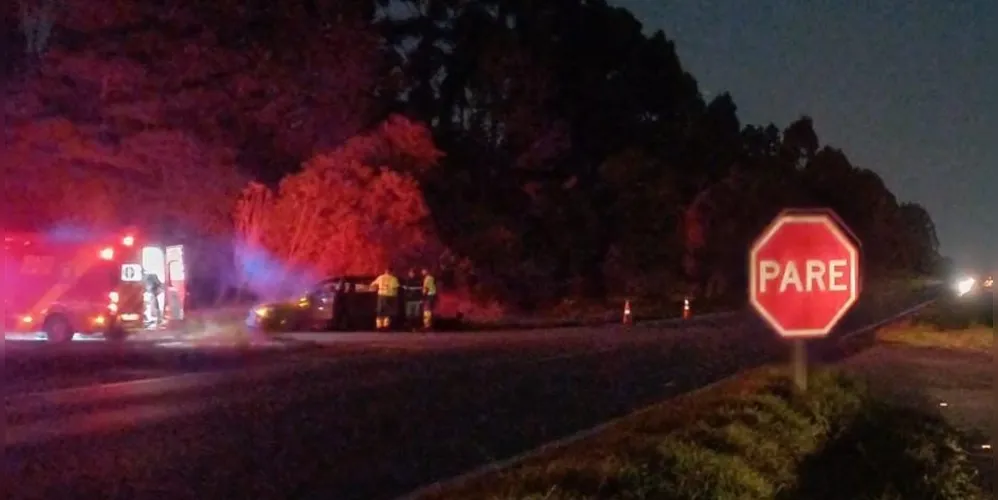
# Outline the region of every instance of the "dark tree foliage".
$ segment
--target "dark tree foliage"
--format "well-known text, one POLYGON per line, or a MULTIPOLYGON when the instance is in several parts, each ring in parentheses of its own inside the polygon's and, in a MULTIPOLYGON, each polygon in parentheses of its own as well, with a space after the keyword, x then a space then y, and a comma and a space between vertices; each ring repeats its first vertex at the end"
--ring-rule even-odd
POLYGON ((862 239, 871 275, 929 271, 937 258, 937 244, 930 217, 918 204, 900 204, 874 172, 853 166, 842 152, 821 144, 812 120, 805 116, 786 127, 741 125, 729 94, 705 102, 693 77, 683 69, 672 44, 661 31, 646 37, 639 22, 628 12, 599 1, 564 0, 546 2, 417 0, 385 3, 393 7, 380 25, 386 38, 404 58, 397 71, 405 76, 395 106, 432 125, 436 138, 449 157, 426 186, 439 225, 452 246, 473 259, 485 282, 519 298, 537 301, 572 294, 683 294, 739 296, 745 288, 745 255, 752 238, 780 209, 789 206, 827 206, 836 210, 862 239))
MULTIPOLYGON (((69 173, 105 190, 85 215, 60 213, 61 203, 50 203, 45 217, 112 218, 131 202, 116 197, 127 171, 162 184, 169 169, 185 180, 199 175, 224 176, 226 186, 252 177, 270 186, 401 114, 429 129, 440 156, 435 167, 413 172, 431 216, 433 232, 463 264, 445 271, 480 294, 524 305, 540 305, 569 297, 670 296, 693 293, 703 297, 738 299, 745 291, 745 255, 752 238, 782 207, 827 206, 837 211, 862 240, 870 277, 929 272, 938 267, 938 243, 930 215, 918 204, 899 202, 873 171, 853 165, 842 151, 821 143, 812 120, 807 115, 786 126, 742 124, 730 94, 706 101, 663 32, 646 35, 632 13, 599 0, 303 0, 273 1, 199 0, 57 2, 49 0, 21 0, 4 12, 5 69, 5 175, 29 170, 37 179, 24 189, 23 204, 69 197, 58 181, 69 173), (50 32, 24 13, 43 12, 51 3, 50 32)), ((233 213, 233 190, 198 192, 202 183, 186 183, 190 196, 217 200, 223 212, 233 213)), ((216 213, 201 226, 221 227, 216 213)))

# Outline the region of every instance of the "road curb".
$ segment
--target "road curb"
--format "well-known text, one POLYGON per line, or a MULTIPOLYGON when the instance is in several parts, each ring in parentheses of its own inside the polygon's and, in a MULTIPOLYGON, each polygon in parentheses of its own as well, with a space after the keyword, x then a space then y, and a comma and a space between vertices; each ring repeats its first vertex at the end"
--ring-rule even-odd
POLYGON ((491 462, 462 474, 429 484, 396 499, 397 500, 420 500, 428 495, 436 494, 449 489, 459 487, 488 474, 511 468, 550 451, 573 444, 598 434, 630 418, 646 414, 657 409, 659 405, 681 396, 691 396, 707 391, 744 375, 743 371, 711 383, 628 413, 595 426, 556 440, 545 443, 540 446, 503 460, 491 462))
MULTIPOLYGON (((428 484, 398 498, 395 500, 420 500, 424 497, 459 487, 489 474, 514 467, 556 449, 571 445, 600 433, 627 419, 646 414, 658 408, 661 404, 679 397, 695 396, 725 383, 729 383, 756 368, 744 370, 706 385, 660 401, 595 426, 556 440, 545 443, 537 447, 506 459, 490 462, 465 473, 428 484)), ((921 310, 935 302, 937 298, 921 303, 889 318, 854 330, 834 339, 836 343, 853 339, 862 334, 872 332, 921 310)), ((848 353, 844 359, 838 360, 835 364, 856 355, 859 351, 848 353)))
POLYGON ((936 302, 939 299, 930 299, 903 311, 887 319, 868 325, 862 327, 842 335, 834 339, 836 341, 851 340, 861 335, 870 333, 896 322, 918 312, 923 309, 936 302))
POLYGON ((832 355, 832 363, 840 363, 872 347, 875 342, 875 332, 910 316, 935 303, 939 299, 932 299, 918 304, 886 319, 856 329, 840 336, 830 339, 834 348, 839 350, 832 355))

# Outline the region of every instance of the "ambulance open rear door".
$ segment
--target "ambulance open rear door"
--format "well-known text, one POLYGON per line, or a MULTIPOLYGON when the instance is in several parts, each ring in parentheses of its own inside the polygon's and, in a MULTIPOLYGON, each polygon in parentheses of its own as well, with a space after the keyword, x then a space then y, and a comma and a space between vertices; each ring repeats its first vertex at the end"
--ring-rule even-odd
POLYGON ((184 257, 184 250, 183 245, 166 246, 165 252, 167 281, 165 281, 167 293, 167 309, 169 318, 175 320, 181 320, 184 318, 186 290, 186 267, 184 257))

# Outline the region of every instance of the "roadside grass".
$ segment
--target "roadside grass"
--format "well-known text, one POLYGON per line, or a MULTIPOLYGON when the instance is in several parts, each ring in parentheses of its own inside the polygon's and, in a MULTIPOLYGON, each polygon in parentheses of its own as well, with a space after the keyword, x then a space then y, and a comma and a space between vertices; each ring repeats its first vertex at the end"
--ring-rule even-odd
MULTIPOLYGON (((528 315, 534 322, 553 322, 576 323, 615 322, 621 320, 625 302, 630 300, 635 322, 682 317, 685 295, 680 292, 654 296, 640 295, 625 296, 621 295, 598 301, 579 299, 567 299, 547 310, 528 315)), ((857 308, 870 311, 875 318, 895 313, 899 310, 911 306, 912 297, 931 286, 928 280, 903 276, 877 279, 865 284, 865 291, 857 308)), ((708 298, 690 294, 691 313, 695 316, 713 313, 744 310, 747 306, 746 299, 738 295, 708 298)), ((508 321, 509 317, 493 319, 494 322, 508 321)))
POLYGON ((927 413, 908 407, 880 401, 871 400, 843 432, 828 442, 822 452, 808 457, 800 466, 798 488, 786 497, 814 500, 835 500, 845 498, 896 499, 982 499, 986 497, 977 484, 977 476, 968 454, 962 447, 963 437, 939 415, 927 413))
POLYGON ((919 323, 891 328, 887 328, 877 332, 877 341, 881 343, 919 347, 938 348, 963 351, 989 352, 993 349, 995 333, 994 328, 983 326, 970 327, 966 329, 940 330, 933 326, 919 323))
MULTIPOLYGON (((486 318, 473 315, 464 316, 465 323, 473 329, 496 329, 599 325, 622 322, 626 298, 614 298, 600 301, 592 301, 569 299, 543 310, 520 314, 512 313, 486 318)), ((683 311, 683 300, 661 300, 636 299, 630 300, 634 322, 682 317, 683 311)), ((700 314, 739 309, 735 306, 695 304, 694 313, 700 314)))
POLYGON ((527 499, 536 500, 599 499, 736 499, 929 498, 971 500, 982 497, 974 485, 974 473, 959 445, 959 434, 939 419, 879 402, 870 396, 865 384, 836 370, 821 369, 812 373, 806 394, 793 390, 783 368, 762 368, 657 405, 607 425, 601 432, 576 442, 545 451, 509 468, 495 471, 419 497, 423 499, 527 499))
POLYGON ((931 326, 941 331, 948 330, 959 330, 979 326, 994 328, 994 307, 995 301, 993 292, 981 292, 962 297, 958 297, 951 295, 944 297, 918 315, 916 322, 931 326))
POLYGON ((876 336, 877 343, 976 352, 992 351, 994 343, 994 296, 988 292, 968 297, 946 297, 930 306, 905 323, 881 329, 876 336))

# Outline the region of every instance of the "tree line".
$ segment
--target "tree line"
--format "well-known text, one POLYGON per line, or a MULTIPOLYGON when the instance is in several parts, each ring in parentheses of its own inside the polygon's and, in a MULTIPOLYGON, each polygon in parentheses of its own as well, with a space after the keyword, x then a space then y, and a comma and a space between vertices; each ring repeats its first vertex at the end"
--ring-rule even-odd
POLYGON ((809 116, 783 126, 742 124, 730 94, 705 99, 665 33, 647 34, 632 13, 600 1, 450 0, 122 1, 98 0, 68 4, 47 0, 25 0, 5 12, 2 39, 9 55, 3 66, 5 142, 0 164, 10 198, 4 224, 42 226, 66 221, 109 226, 155 220, 163 231, 205 236, 238 235, 233 281, 250 280, 261 259, 317 274, 374 273, 386 266, 433 266, 447 285, 514 306, 537 306, 571 298, 694 296, 739 301, 746 288, 746 253, 752 238, 784 207, 831 207, 851 226, 863 245, 868 277, 932 273, 940 261, 933 221, 922 205, 898 200, 874 171, 854 165, 842 150, 822 143, 809 116))

